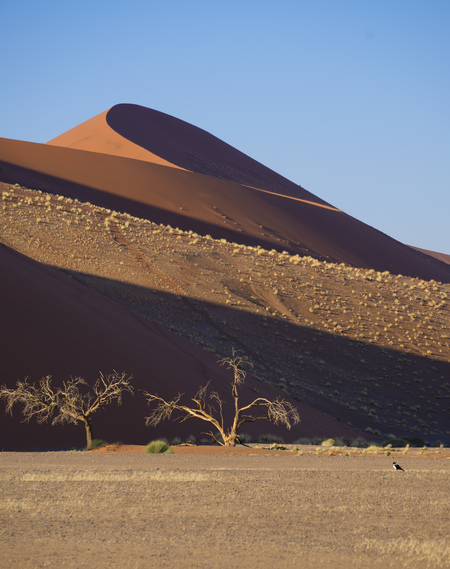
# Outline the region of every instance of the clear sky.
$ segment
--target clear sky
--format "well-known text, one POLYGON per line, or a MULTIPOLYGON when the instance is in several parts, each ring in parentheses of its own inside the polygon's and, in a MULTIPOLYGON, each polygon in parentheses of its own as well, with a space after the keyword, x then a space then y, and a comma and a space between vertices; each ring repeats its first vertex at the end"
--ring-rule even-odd
POLYGON ((1 45, 0 136, 43 143, 118 103, 133 103, 163 111, 204 129, 362 221, 407 244, 450 254, 450 0, 156 0, 4 0, 0 9, 1 45))

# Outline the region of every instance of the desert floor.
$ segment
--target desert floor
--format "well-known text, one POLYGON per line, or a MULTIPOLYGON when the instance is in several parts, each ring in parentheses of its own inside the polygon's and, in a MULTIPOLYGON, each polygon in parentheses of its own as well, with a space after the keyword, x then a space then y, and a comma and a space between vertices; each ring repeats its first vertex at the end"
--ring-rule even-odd
POLYGON ((405 472, 393 471, 392 456, 324 456, 284 454, 195 454, 151 455, 140 453, 90 453, 74 452, 0 453, 0 532, 1 568, 80 567, 100 568, 221 567, 292 568, 377 568, 402 567, 427 568, 448 567, 450 562, 449 519, 450 460, 444 456, 397 456, 405 472))

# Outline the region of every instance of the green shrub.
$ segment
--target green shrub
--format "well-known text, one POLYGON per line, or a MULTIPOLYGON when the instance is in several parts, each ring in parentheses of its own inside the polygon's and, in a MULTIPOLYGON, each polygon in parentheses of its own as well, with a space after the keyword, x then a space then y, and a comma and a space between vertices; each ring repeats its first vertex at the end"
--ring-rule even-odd
POLYGON ((103 440, 99 439, 92 439, 91 443, 90 444, 86 449, 88 451, 95 449, 100 448, 107 445, 108 443, 103 440))
POLYGON ((340 437, 335 439, 336 443, 335 441, 336 446, 344 447, 351 446, 352 441, 353 440, 347 437, 340 437))
POLYGON ((181 442, 182 442, 180 437, 174 437, 172 440, 171 445, 174 446, 181 444, 181 442))
POLYGON ((242 443, 246 444, 251 443, 253 442, 253 438, 250 434, 246 433, 239 433, 239 439, 242 443))
POLYGON ((361 437, 356 438, 358 439, 354 439, 351 441, 351 445, 352 447, 363 448, 367 448, 369 445, 368 441, 365 439, 361 437))
POLYGON ((155 440, 150 442, 147 446, 145 450, 146 453, 157 454, 163 453, 166 454, 173 454, 173 450, 167 442, 163 440, 155 440))
POLYGON ((296 445, 312 445, 311 439, 306 437, 302 437, 293 442, 296 445))
POLYGON ((393 438, 389 438, 388 440, 382 443, 383 448, 388 446, 389 445, 390 447, 399 448, 407 446, 405 440, 401 439, 393 438))
POLYGON ((324 439, 321 443, 321 446, 330 447, 335 446, 335 439, 330 438, 325 440, 324 439))
POLYGON ((223 445, 224 443, 222 435, 217 431, 214 435, 214 438, 211 438, 209 442, 211 444, 218 444, 223 445))
POLYGON ((259 437, 258 442, 265 443, 284 443, 284 440, 280 437, 270 433, 266 434, 264 434, 259 437))
POLYGON ((424 447, 425 445, 425 443, 423 439, 419 437, 403 437, 404 441, 406 441, 412 447, 424 447))

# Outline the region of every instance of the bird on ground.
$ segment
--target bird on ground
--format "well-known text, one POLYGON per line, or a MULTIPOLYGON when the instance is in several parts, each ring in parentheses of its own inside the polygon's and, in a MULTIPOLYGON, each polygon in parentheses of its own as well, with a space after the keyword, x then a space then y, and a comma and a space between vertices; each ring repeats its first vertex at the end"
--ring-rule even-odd
POLYGON ((395 470, 399 470, 404 471, 404 469, 394 461, 393 463, 393 467, 395 470))

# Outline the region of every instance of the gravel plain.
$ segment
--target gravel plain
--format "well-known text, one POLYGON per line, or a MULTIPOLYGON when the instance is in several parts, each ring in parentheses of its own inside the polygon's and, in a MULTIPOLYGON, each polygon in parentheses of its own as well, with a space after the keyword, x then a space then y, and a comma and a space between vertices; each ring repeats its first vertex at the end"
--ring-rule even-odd
POLYGON ((406 472, 393 471, 391 456, 195 455, 99 454, 80 452, 5 453, 0 453, 0 532, 1 568, 82 567, 164 568, 169 567, 216 568, 234 567, 279 568, 290 567, 377 568, 402 567, 427 568, 448 567, 450 563, 450 510, 449 506, 450 462, 447 458, 407 457, 396 458, 406 472))

